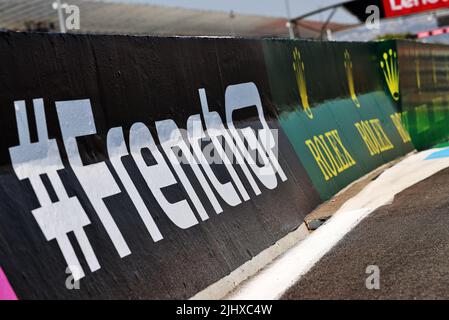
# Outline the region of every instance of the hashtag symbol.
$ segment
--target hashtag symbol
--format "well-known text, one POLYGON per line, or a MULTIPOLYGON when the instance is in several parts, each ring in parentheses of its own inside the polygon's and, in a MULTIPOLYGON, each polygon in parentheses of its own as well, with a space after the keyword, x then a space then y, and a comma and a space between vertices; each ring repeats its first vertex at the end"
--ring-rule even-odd
POLYGON ((84 272, 80 265, 78 258, 68 237, 68 233, 73 232, 91 271, 100 269, 99 263, 91 245, 83 228, 91 223, 77 197, 69 197, 57 171, 64 169, 56 139, 49 139, 47 129, 43 99, 33 99, 33 105, 38 136, 38 141, 31 143, 25 101, 15 101, 14 104, 20 145, 9 148, 12 165, 17 176, 20 180, 29 179, 35 193, 40 204, 39 208, 32 210, 33 215, 47 241, 56 240, 66 262, 73 275, 75 282, 85 276, 84 272), (58 198, 56 202, 52 202, 49 194, 42 180, 41 175, 47 176, 58 198))

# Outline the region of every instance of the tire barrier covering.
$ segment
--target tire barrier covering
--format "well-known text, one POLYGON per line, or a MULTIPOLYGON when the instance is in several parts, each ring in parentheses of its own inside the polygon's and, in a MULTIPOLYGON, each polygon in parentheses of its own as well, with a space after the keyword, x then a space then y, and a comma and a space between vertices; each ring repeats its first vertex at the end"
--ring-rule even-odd
POLYGON ((395 43, 381 44, 332 43, 280 40, 256 40, 213 38, 176 38, 0 33, 0 60, 5 61, 0 74, 0 103, 2 107, 0 147, 1 172, 0 233, 0 286, 21 299, 45 298, 72 299, 102 298, 127 299, 188 298, 225 276, 299 226, 307 213, 351 182, 378 166, 413 149, 409 136, 402 126, 393 89, 397 64, 395 43), (384 53, 395 58, 382 63, 384 53))
POLYGON ((403 122, 409 132, 415 147, 420 150, 433 146, 449 139, 449 47, 444 45, 426 44, 417 43, 409 41, 397 41, 400 72, 401 107, 403 122))

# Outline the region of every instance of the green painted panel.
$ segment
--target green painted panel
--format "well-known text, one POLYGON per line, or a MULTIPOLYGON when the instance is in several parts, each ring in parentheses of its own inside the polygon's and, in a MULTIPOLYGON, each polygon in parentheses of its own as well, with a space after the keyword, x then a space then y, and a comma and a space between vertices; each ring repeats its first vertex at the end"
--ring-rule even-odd
POLYGON ((278 112, 280 123, 323 200, 327 199, 352 182, 375 168, 414 149, 398 114, 398 95, 390 93, 389 88, 397 92, 395 84, 387 84, 383 70, 391 64, 381 66, 382 54, 392 48, 392 52, 396 52, 393 42, 379 44, 373 43, 343 43, 308 41, 274 40, 264 40, 264 51, 273 102, 278 112))
POLYGON ((397 45, 400 70, 401 110, 414 144, 417 149, 424 149, 445 141, 449 139, 449 46, 419 43, 408 41, 398 41, 397 45))

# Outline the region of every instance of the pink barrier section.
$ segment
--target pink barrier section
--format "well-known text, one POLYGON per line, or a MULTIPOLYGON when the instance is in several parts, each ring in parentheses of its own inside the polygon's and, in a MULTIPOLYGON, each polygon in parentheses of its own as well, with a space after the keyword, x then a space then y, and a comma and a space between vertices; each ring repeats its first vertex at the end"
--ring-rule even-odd
POLYGON ((0 268, 0 300, 17 300, 17 296, 15 294, 8 280, 1 267, 0 268))

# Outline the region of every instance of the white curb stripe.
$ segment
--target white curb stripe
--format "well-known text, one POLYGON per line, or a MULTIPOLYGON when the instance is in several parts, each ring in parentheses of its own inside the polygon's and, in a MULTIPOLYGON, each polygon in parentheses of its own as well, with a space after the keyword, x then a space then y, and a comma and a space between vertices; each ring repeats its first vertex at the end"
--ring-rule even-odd
POLYGON ((267 300, 277 299, 306 273, 349 232, 361 221, 380 206, 388 204, 392 202, 396 194, 444 169, 449 167, 449 158, 423 160, 436 149, 432 149, 414 154, 400 162, 380 175, 377 179, 364 188, 360 193, 348 201, 323 225, 303 241, 299 243, 270 265, 229 295, 226 299, 239 300, 268 299, 267 300))
POLYGON ((266 300, 270 300, 277 299, 303 275, 309 271, 313 266, 317 262, 354 227, 374 209, 362 209, 348 212, 343 212, 336 214, 307 238, 296 246, 288 251, 271 265, 260 273, 237 292, 227 298, 234 300, 251 300, 255 299, 266 300))

